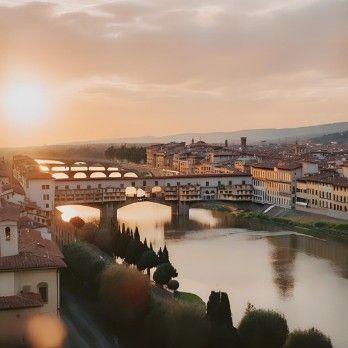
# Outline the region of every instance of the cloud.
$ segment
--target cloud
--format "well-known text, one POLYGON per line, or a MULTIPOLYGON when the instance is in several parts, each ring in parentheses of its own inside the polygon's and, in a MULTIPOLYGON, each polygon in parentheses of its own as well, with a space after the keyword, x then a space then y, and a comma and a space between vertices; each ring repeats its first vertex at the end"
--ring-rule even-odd
MULTIPOLYGON (((142 0, 124 1, 71 0, 38 2, 0 0, 0 87, 14 74, 30 71, 45 77, 55 89, 69 91, 71 101, 75 96, 80 103, 80 112, 92 118, 97 116, 99 107, 115 114, 120 104, 128 106, 122 110, 140 118, 149 109, 153 115, 169 115, 181 122, 192 116, 192 123, 183 123, 178 131, 194 128, 204 105, 205 131, 216 126, 216 118, 209 119, 208 111, 217 110, 221 124, 220 128, 236 129, 246 127, 229 121, 229 116, 247 112, 248 123, 262 124, 256 115, 269 114, 266 121, 271 122, 281 114, 287 115, 285 125, 295 125, 299 118, 291 113, 302 108, 301 115, 306 115, 308 123, 317 123, 318 115, 331 108, 326 121, 344 119, 348 101, 343 101, 348 75, 348 2, 339 0, 215 0, 211 3, 201 0, 183 1, 173 0, 142 0), (107 98, 106 106, 100 107, 107 98), (131 105, 137 99, 137 106, 131 105)), ((163 126, 158 124, 149 129, 157 133, 163 131, 163 126)), ((61 128, 64 123, 61 119, 56 125, 61 128)), ((60 118, 69 118, 68 112, 60 118)), ((129 131, 125 126, 119 132, 129 131)))

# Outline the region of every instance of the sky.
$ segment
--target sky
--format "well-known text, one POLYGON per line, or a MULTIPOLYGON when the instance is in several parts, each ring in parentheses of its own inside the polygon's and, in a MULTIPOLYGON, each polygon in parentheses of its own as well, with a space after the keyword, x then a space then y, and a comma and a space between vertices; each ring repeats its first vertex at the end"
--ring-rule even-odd
POLYGON ((58 143, 73 141, 148 135, 165 135, 184 132, 230 131, 251 128, 294 127, 348 120, 348 0, 119 0, 115 1, 93 0, 50 0, 33 2, 25 0, 0 0, 0 147, 58 143))

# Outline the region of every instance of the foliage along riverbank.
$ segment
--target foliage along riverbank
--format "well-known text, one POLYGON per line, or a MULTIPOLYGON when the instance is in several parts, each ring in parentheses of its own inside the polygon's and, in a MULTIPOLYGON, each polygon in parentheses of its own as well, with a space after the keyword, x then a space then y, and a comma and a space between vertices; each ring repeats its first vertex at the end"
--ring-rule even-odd
POLYGON ((264 214, 259 209, 254 211, 251 204, 247 209, 242 209, 235 204, 231 205, 223 202, 219 203, 214 202, 212 203, 206 203, 199 205, 199 207, 206 208, 216 211, 228 213, 239 218, 246 219, 250 224, 254 223, 262 223, 275 226, 280 226, 293 231, 317 237, 324 238, 328 237, 331 238, 348 243, 348 223, 341 221, 332 222, 332 220, 325 221, 325 217, 319 215, 317 216, 313 216, 312 221, 300 221, 300 219, 295 219, 291 217, 274 217, 264 214))

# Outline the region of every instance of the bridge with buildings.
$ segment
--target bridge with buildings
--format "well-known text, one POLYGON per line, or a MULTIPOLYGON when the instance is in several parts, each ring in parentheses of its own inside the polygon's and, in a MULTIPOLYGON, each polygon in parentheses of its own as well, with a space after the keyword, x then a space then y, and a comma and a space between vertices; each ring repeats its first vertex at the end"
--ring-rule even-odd
POLYGON ((151 201, 170 206, 172 209, 172 215, 187 215, 191 204, 196 202, 207 201, 227 201, 244 202, 251 201, 252 197, 252 181, 250 175, 242 173, 236 173, 232 174, 193 175, 179 176, 145 177, 100 178, 68 179, 59 179, 55 180, 55 206, 68 205, 84 205, 94 207, 100 209, 101 213, 101 226, 108 226, 110 220, 117 216, 117 209, 130 204, 143 200, 151 201))
POLYGON ((122 177, 135 174, 138 176, 142 176, 145 174, 151 174, 146 166, 130 163, 125 163, 117 161, 84 160, 68 159, 56 159, 51 163, 42 161, 41 166, 44 171, 52 175, 58 175, 62 176, 62 173, 67 179, 78 178, 92 178, 96 176, 99 177, 122 177))

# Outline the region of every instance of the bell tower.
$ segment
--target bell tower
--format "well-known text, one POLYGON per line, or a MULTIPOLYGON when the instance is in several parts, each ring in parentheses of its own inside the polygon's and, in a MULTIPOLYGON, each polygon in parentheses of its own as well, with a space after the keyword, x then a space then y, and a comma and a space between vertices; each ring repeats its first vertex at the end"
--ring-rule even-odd
POLYGON ((6 219, 2 219, 4 220, 0 220, 0 257, 10 256, 17 255, 18 253, 18 223, 16 220, 6 219))

